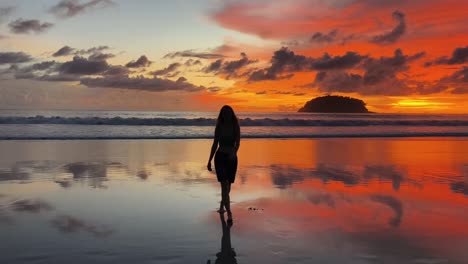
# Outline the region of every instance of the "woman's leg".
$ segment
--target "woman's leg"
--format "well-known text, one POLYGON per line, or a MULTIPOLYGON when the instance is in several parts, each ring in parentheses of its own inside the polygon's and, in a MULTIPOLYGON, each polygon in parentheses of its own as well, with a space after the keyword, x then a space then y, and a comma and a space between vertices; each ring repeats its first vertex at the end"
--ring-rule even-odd
POLYGON ((231 212, 230 207, 230 196, 229 198, 230 185, 229 181, 226 180, 221 183, 222 187, 222 198, 224 206, 228 213, 228 214, 231 212))
POLYGON ((223 184, 224 183, 220 182, 221 192, 221 197, 220 206, 218 212, 223 213, 225 211, 223 207, 224 205, 224 199, 223 188, 223 184))

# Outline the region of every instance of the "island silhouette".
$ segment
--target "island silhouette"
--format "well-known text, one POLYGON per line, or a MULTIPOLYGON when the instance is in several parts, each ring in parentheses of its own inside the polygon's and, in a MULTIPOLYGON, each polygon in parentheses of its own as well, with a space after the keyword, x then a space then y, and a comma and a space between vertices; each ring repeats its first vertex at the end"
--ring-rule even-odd
POLYGON ((326 95, 327 96, 317 97, 305 103, 303 107, 298 110, 298 112, 304 112, 327 113, 370 113, 366 107, 366 103, 362 100, 354 98, 342 96, 326 95))

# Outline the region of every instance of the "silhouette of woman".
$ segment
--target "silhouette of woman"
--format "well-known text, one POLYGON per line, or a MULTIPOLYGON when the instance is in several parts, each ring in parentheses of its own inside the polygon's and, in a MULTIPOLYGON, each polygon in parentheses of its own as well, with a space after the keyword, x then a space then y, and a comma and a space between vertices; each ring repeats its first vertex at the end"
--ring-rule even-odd
POLYGON ((234 183, 237 169, 237 154, 240 144, 240 128, 238 120, 232 108, 225 104, 221 109, 218 117, 214 135, 214 138, 208 163, 207 167, 209 171, 212 171, 211 162, 215 155, 215 167, 217 178, 221 186, 221 193, 222 199, 220 203, 220 207, 218 212, 223 213, 225 208, 228 215, 228 222, 232 222, 232 213, 230 209, 230 199, 229 195, 232 183, 234 183))

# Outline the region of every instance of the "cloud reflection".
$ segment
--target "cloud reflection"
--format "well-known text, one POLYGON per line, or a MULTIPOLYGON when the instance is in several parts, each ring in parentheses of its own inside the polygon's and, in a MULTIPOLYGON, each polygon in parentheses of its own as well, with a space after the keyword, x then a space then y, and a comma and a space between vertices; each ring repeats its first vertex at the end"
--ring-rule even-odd
POLYGON ((5 181, 24 180, 28 180, 29 178, 29 174, 18 169, 14 167, 12 170, 8 171, 0 171, 0 181, 5 181))
POLYGON ((314 168, 297 168, 293 166, 275 164, 266 168, 270 171, 272 184, 281 189, 285 189, 291 187, 293 184, 302 182, 308 179, 320 179, 326 184, 329 182, 340 182, 348 186, 354 186, 368 181, 375 180, 386 182, 391 182, 394 190, 398 191, 403 182, 411 182, 411 180, 406 178, 406 173, 400 169, 392 165, 366 165, 361 168, 356 168, 352 170, 339 168, 324 164, 319 164, 314 168))
POLYGON ((305 180, 306 176, 306 171, 295 168, 291 166, 271 165, 270 167, 272 183, 277 187, 281 189, 285 189, 297 182, 301 182, 305 180))
POLYGON ((332 208, 335 208, 335 201, 332 195, 327 193, 322 193, 324 194, 312 194, 307 196, 307 200, 312 203, 316 205, 320 204, 324 204, 332 208))
POLYGON ((102 238, 107 237, 113 234, 116 231, 106 226, 100 226, 93 224, 87 222, 81 219, 66 215, 61 215, 63 216, 58 216, 50 221, 52 227, 56 228, 58 230, 63 233, 71 233, 86 232, 94 236, 94 237, 98 237, 102 238))
POLYGON ((463 195, 468 196, 468 184, 465 182, 453 182, 455 183, 451 183, 450 187, 453 192, 456 193, 465 194, 463 195))
POLYGON ((313 171, 313 175, 318 178, 322 179, 325 184, 329 181, 334 181, 341 182, 345 184, 350 186, 358 184, 360 179, 358 175, 353 172, 342 169, 330 167, 326 165, 322 164, 319 164, 317 168, 313 171))
POLYGON ((72 183, 70 183, 72 182, 66 179, 60 179, 58 180, 53 181, 58 184, 63 188, 70 188, 72 183))
MULTIPOLYGON (((74 179, 78 179, 81 180, 86 179, 91 187, 96 188, 108 188, 102 183, 107 180, 107 168, 109 164, 105 163, 93 162, 76 162, 74 163, 70 163, 64 166, 65 171, 72 174, 74 179)), ((61 186, 63 185, 59 183, 61 186)))
POLYGON ((395 215, 394 217, 389 220, 389 225, 395 227, 401 226, 400 225, 402 220, 403 212, 403 205, 401 201, 396 198, 392 196, 388 195, 375 194, 370 197, 372 201, 380 203, 385 205, 389 207, 394 211, 395 215))
POLYGON ((376 178, 382 181, 382 180, 387 181, 391 181, 393 186, 394 191, 395 190, 399 190, 401 184, 405 179, 403 172, 399 171, 392 165, 367 165, 364 169, 363 176, 364 178, 369 180, 370 179, 376 178))
POLYGON ((308 178, 312 178, 321 179, 325 183, 332 181, 342 182, 343 183, 350 186, 359 184, 360 178, 356 173, 342 169, 334 168, 323 164, 319 164, 317 168, 308 169, 302 169, 296 168, 292 166, 272 165, 269 168, 271 175, 271 179, 273 184, 277 187, 281 189, 285 189, 291 187, 293 184, 302 182, 308 178))
POLYGON ((38 199, 34 200, 30 199, 24 199, 20 200, 17 200, 10 204, 10 209, 14 211, 21 212, 38 213, 42 211, 49 211, 53 209, 53 207, 48 203, 44 201, 38 199))
POLYGON ((148 178, 151 174, 150 172, 143 170, 141 170, 137 172, 137 177, 141 179, 142 180, 147 180, 148 178))
POLYGON ((74 178, 105 178, 107 175, 106 165, 98 163, 93 163, 77 162, 75 163, 71 163, 64 166, 65 170, 70 173, 72 173, 74 178))

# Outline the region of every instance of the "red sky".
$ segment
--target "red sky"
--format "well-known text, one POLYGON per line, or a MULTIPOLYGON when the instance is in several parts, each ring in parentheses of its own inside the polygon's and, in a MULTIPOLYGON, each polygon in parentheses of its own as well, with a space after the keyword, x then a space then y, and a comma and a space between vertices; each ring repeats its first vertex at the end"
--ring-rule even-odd
POLYGON ((136 6, 119 0, 94 1, 88 5, 86 0, 72 7, 60 4, 62 0, 40 0, 35 7, 20 0, 14 7, 0 1, 0 100, 3 109, 77 109, 197 111, 218 110, 221 105, 230 104, 240 111, 295 111, 314 97, 329 94, 345 95, 364 99, 370 111, 381 112, 466 113, 468 95, 468 1, 414 0, 290 0, 286 1, 254 0, 199 1, 182 4, 142 3, 136 6))

